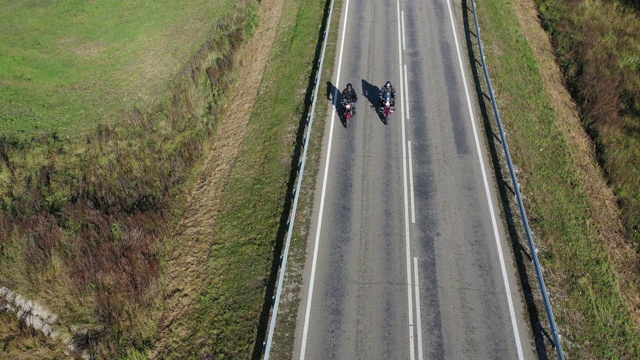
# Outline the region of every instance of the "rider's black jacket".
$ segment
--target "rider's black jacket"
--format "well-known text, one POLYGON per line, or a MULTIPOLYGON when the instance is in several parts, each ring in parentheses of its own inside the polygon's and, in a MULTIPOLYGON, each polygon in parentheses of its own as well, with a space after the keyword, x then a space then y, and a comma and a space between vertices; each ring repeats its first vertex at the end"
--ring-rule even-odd
POLYGON ((357 102, 357 95, 355 89, 351 88, 350 90, 346 88, 345 88, 342 93, 341 95, 342 101, 357 102))
POLYGON ((394 85, 390 85, 390 89, 388 90, 386 89, 384 85, 383 85, 381 89, 380 96, 381 100, 383 98, 385 93, 388 91, 390 91, 392 100, 393 99, 395 99, 395 90, 393 86, 394 85))

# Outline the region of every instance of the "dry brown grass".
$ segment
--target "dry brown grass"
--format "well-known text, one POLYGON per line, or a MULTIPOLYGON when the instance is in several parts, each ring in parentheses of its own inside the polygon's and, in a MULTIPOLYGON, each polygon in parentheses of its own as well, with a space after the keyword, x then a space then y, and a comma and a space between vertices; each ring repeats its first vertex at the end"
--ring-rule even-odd
POLYGON ((42 359, 69 359, 65 352, 66 348, 66 344, 61 344, 47 338, 40 333, 30 328, 25 327, 17 320, 13 314, 0 313, 0 322, 3 326, 0 326, 0 352, 3 358, 19 360, 42 359))

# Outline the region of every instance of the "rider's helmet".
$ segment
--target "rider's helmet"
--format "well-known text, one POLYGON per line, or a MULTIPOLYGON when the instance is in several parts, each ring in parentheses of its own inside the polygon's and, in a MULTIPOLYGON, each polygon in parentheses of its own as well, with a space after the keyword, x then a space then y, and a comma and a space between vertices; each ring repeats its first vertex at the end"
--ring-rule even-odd
POLYGON ((349 91, 350 90, 352 89, 352 84, 350 83, 348 83, 346 87, 349 91))
POLYGON ((384 86, 386 89, 390 89, 391 85, 391 82, 389 81, 387 81, 384 86))

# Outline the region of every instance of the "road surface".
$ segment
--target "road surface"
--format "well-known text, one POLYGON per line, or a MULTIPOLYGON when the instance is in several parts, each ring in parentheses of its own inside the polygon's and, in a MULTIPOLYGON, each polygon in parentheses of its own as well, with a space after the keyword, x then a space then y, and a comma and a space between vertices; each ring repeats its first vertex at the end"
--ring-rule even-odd
POLYGON ((504 234, 494 191, 494 183, 484 149, 484 135, 475 111, 477 102, 469 74, 463 29, 456 13, 462 5, 454 0, 343 0, 331 92, 339 91, 351 82, 359 94, 357 115, 345 125, 333 107, 328 114, 324 138, 322 166, 318 176, 313 219, 305 268, 305 282, 297 320, 294 359, 534 359, 533 353, 509 244, 504 234), (386 125, 375 110, 380 88, 388 79, 395 85, 397 99, 396 109, 386 125))

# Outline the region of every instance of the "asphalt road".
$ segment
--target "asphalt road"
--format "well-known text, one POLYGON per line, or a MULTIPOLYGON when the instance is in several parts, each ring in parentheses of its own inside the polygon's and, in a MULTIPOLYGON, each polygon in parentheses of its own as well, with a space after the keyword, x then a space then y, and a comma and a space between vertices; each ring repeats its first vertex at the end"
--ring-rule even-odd
POLYGON ((309 359, 533 359, 534 355, 509 245, 495 204, 494 183, 484 149, 484 135, 477 116, 475 95, 469 74, 463 29, 459 20, 460 2, 443 0, 343 0, 332 87, 342 90, 349 81, 359 93, 357 114, 346 127, 333 109, 327 114, 322 163, 318 178, 303 289, 297 323, 294 357, 309 359), (397 97, 396 110, 386 125, 373 108, 377 101, 380 87, 387 79, 395 85, 397 97))

